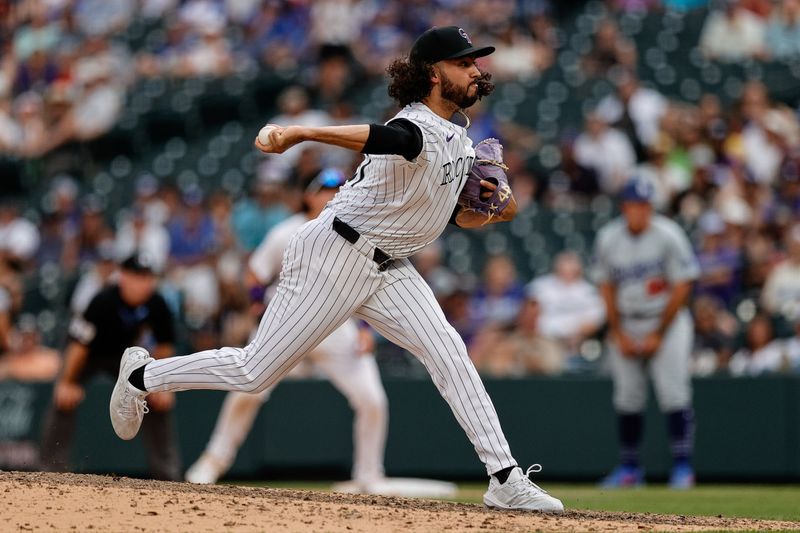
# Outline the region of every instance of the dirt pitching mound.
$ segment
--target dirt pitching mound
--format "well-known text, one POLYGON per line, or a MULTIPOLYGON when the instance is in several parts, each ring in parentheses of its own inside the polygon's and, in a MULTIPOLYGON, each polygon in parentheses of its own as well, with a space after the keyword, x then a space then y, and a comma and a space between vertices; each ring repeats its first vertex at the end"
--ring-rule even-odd
POLYGON ((322 492, 225 486, 206 486, 105 476, 68 474, 1 472, 0 477, 0 531, 17 531, 232 532, 276 531, 295 532, 441 532, 620 531, 784 530, 800 528, 800 523, 742 519, 583 511, 570 511, 556 517, 534 513, 492 511, 478 505, 412 499, 338 494, 322 492))

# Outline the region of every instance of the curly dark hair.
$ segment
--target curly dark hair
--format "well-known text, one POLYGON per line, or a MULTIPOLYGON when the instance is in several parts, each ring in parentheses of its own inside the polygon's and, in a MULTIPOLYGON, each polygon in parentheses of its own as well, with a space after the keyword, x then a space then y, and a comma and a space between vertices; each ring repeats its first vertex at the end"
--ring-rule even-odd
MULTIPOLYGON (((395 59, 385 70, 391 79, 388 88, 388 94, 402 107, 414 102, 420 102, 430 94, 433 85, 431 78, 433 74, 432 65, 426 62, 414 61, 407 57, 395 59)), ((477 81, 479 99, 490 94, 494 89, 490 73, 481 71, 482 75, 477 81)))

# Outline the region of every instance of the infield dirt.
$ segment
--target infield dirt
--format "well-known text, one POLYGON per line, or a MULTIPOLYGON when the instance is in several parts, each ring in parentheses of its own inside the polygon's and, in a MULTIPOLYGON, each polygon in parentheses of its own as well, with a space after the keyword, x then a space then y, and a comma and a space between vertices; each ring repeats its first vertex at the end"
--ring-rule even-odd
POLYGON ((415 499, 352 495, 323 492, 243 487, 226 485, 204 486, 106 476, 68 474, 1 472, 0 477, 0 531, 228 532, 415 532, 444 532, 609 531, 800 530, 800 523, 714 517, 697 517, 586 511, 570 511, 556 517, 534 513, 493 511, 479 505, 415 499))

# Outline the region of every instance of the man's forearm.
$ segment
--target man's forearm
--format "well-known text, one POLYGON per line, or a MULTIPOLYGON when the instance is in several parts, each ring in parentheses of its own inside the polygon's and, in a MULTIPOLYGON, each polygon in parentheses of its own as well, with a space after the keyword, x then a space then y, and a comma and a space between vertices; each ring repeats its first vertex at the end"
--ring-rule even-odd
POLYGON ((619 315, 616 306, 616 300, 615 287, 610 283, 603 283, 600 287, 600 293, 605 304, 606 308, 607 321, 609 328, 613 333, 617 333, 619 330, 619 315))
POLYGON ((286 129, 299 128, 298 134, 301 141, 313 141, 341 147, 359 152, 363 149, 366 142, 369 136, 370 129, 370 125, 362 125, 329 126, 321 127, 310 127, 292 126, 286 129))
POLYGON ((660 335, 664 335, 669 327, 678 311, 685 305, 688 300, 692 287, 692 282, 681 282, 674 287, 660 321, 657 331, 660 335))
POLYGON ((88 348, 77 342, 73 341, 67 346, 64 362, 63 370, 61 374, 61 380, 71 383, 77 383, 80 375, 88 358, 88 348))

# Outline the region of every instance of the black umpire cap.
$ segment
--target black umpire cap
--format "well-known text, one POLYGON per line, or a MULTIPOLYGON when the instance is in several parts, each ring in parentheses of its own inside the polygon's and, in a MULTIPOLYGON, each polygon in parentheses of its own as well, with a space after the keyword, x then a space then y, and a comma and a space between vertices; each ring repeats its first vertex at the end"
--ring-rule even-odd
POLYGON ((453 59, 466 56, 483 57, 495 52, 495 48, 491 46, 475 47, 467 33, 462 28, 455 26, 448 26, 444 27, 434 27, 426 31, 415 40, 410 53, 410 58, 415 61, 421 61, 432 63, 447 59, 453 59))
POLYGON ((142 253, 135 253, 124 259, 120 264, 120 269, 138 274, 147 274, 154 275, 158 272, 156 266, 153 260, 149 255, 142 253))

